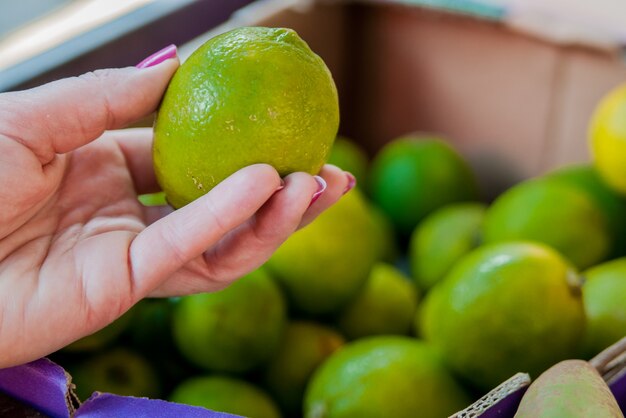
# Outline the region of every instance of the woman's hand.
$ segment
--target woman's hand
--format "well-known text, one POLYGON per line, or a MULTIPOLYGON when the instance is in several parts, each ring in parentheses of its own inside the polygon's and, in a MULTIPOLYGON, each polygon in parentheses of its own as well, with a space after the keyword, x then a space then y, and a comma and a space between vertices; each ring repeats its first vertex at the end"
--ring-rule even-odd
POLYGON ((311 201, 324 182, 304 173, 293 173, 282 181, 273 167, 261 164, 244 168, 224 181, 207 194, 175 212, 163 207, 143 207, 136 195, 157 191, 151 156, 152 132, 148 129, 115 130, 149 114, 155 110, 179 61, 174 58, 148 68, 129 68, 100 71, 51 83, 31 90, 0 94, 0 368, 20 364, 48 354, 109 324, 145 296, 170 296, 217 290, 262 264, 293 231, 307 223, 337 200, 348 187, 349 175, 334 166, 325 166, 320 174, 328 186, 312 206, 311 201))

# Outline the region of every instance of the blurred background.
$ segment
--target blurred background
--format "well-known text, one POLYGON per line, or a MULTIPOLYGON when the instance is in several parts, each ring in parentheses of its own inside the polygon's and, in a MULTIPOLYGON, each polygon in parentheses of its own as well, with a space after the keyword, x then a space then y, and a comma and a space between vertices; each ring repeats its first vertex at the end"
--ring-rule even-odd
MULTIPOLYGON (((250 3, 305 7, 312 0, 41 0, 24 0, 18 2, 0 1, 0 91, 36 84, 56 77, 83 72, 97 67, 127 65, 140 59, 146 52, 168 43, 181 44, 209 30, 228 19, 232 13, 250 3), (63 66, 68 67, 62 71, 53 71, 63 66), (96 50, 97 56, 91 55, 96 50)), ((450 0, 370 0, 365 3, 399 3, 451 11, 505 22, 509 26, 562 42, 590 44, 603 47, 621 47, 626 41, 626 4, 620 0, 599 0, 591 7, 583 0, 450 0)))
POLYGON ((181 44, 223 22, 236 10, 252 1, 249 0, 43 0, 27 0, 19 2, 0 2, 0 91, 22 88, 43 83, 50 80, 99 68, 132 65, 149 53, 171 43, 181 44))

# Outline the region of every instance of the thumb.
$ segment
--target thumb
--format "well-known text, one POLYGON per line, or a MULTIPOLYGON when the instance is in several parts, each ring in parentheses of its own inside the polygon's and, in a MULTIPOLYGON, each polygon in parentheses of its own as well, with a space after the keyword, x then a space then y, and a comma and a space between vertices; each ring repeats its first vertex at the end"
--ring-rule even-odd
POLYGON ((17 140, 32 150, 44 165, 53 159, 55 154, 69 152, 99 137, 105 130, 120 128, 151 113, 156 109, 171 78, 179 64, 176 55, 176 49, 173 45, 156 54, 160 54, 161 62, 153 66, 145 67, 150 57, 136 68, 109 69, 99 70, 74 77, 60 80, 29 90, 0 94, 0 133, 17 140))

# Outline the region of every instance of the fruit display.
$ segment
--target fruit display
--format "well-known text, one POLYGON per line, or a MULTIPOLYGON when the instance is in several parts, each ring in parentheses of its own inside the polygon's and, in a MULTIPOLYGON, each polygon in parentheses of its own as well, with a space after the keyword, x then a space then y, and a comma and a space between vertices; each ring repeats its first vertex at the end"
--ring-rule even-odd
MULTIPOLYGON (((197 198, 239 167, 258 162, 273 164, 283 174, 298 170, 315 173, 327 160, 355 173, 359 184, 310 224, 293 234, 264 265, 217 292, 156 301, 144 300, 113 325, 51 356, 70 371, 82 400, 97 390, 165 399, 250 417, 350 418, 355 417, 447 417, 463 409, 518 372, 527 373, 533 381, 517 411, 519 417, 622 416, 610 390, 587 360, 626 334, 626 198, 622 195, 626 179, 614 165, 610 148, 626 138, 615 118, 626 121, 626 93, 611 96, 592 121, 591 137, 596 163, 562 168, 512 185, 492 202, 484 201, 476 176, 464 154, 444 136, 412 133, 390 139, 377 153, 367 153, 356 138, 336 137, 339 120, 336 90, 326 66, 292 30, 255 28, 235 30, 208 42, 181 67, 168 90, 155 125, 155 169, 168 203, 176 209, 197 198)), ((163 194, 142 198, 146 205, 163 203, 163 194)))

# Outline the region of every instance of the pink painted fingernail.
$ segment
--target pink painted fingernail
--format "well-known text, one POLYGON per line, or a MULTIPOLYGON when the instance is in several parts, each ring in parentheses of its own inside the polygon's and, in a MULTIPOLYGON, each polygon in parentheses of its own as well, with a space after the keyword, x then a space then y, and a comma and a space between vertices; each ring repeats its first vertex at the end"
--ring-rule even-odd
POLYGON ((346 187, 343 192, 344 195, 354 188, 355 187, 357 182, 356 179, 352 173, 346 171, 345 174, 348 179, 348 183, 346 187))
POLYGON ((177 48, 175 44, 171 44, 146 58, 138 64, 137 63, 136 67, 141 69, 151 67, 159 64, 163 62, 168 59, 176 57, 177 53, 177 48))
POLYGON ((318 176, 313 176, 316 181, 318 184, 318 188, 316 192, 312 195, 312 198, 309 207, 319 199, 319 198, 327 188, 327 184, 325 180, 322 177, 318 176))

